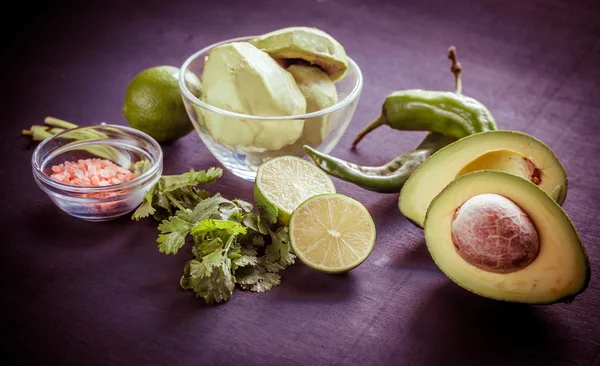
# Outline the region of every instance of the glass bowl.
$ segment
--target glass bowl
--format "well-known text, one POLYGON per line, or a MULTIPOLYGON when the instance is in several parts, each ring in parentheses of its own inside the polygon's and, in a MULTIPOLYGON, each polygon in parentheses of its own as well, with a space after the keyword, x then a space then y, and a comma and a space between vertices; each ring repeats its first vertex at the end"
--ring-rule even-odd
POLYGON ((132 128, 115 125, 102 125, 98 126, 75 128, 50 137, 41 142, 33 152, 32 165, 34 180, 38 185, 61 210, 75 217, 90 221, 105 221, 117 218, 130 212, 140 204, 144 195, 161 177, 163 166, 163 155, 160 146, 153 138, 142 132, 132 128), (72 162, 88 158, 97 158, 109 160, 116 164, 135 172, 137 176, 133 179, 122 183, 105 186, 78 186, 60 182, 50 177, 52 173, 52 167, 66 161, 72 162))
POLYGON ((249 36, 226 40, 213 44, 193 54, 182 65, 179 80, 179 84, 185 107, 197 133, 209 150, 223 166, 237 176, 249 181, 254 181, 258 166, 265 161, 277 156, 287 155, 306 156, 302 146, 306 144, 324 153, 329 153, 340 140, 353 116, 361 93, 363 83, 361 71, 352 59, 348 57, 348 71, 344 78, 336 83, 338 102, 328 108, 311 113, 291 116, 258 116, 241 114, 221 109, 203 102, 191 93, 187 85, 186 76, 191 72, 200 79, 204 68, 205 59, 213 48, 226 43, 247 41, 255 36, 249 36), (282 133, 266 136, 259 133, 253 141, 264 140, 263 146, 251 145, 237 135, 241 133, 239 126, 255 131, 268 129, 270 124, 288 124, 295 129, 304 120, 304 130, 321 131, 316 134, 312 133, 310 138, 305 138, 305 132, 298 133, 299 139, 290 141, 290 134, 282 133), (218 120, 220 132, 215 133, 207 127, 206 120, 218 120))

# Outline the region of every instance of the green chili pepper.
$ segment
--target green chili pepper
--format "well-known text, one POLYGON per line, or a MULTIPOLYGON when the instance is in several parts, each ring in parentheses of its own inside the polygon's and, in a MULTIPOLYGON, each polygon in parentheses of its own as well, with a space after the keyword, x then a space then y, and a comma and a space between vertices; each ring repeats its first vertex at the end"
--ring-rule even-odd
POLYGON ((405 182, 420 165, 436 151, 458 139, 474 133, 497 129, 494 119, 489 111, 478 101, 460 94, 462 90, 461 75, 462 67, 456 57, 456 48, 450 47, 448 57, 452 62, 451 70, 455 78, 455 92, 412 90, 394 92, 386 98, 381 116, 369 125, 357 136, 352 145, 353 148, 367 133, 384 124, 390 125, 394 129, 410 131, 431 131, 416 149, 405 153, 381 167, 364 167, 321 153, 307 145, 304 146, 305 151, 322 170, 331 175, 369 190, 385 193, 398 193, 405 182))
POLYGON ((430 91, 418 89, 395 91, 388 96, 383 104, 381 115, 362 130, 351 144, 354 149, 365 135, 382 125, 387 125, 396 130, 413 131, 429 131, 460 138, 473 134, 497 129, 496 123, 492 115, 484 105, 475 99, 462 95, 462 83, 461 78, 462 66, 457 59, 456 48, 452 46, 448 52, 448 57, 451 61, 450 69, 455 79, 455 92, 439 91, 430 91))
POLYGON ((461 138, 475 133, 494 130, 497 128, 494 118, 485 106, 474 99, 454 92, 432 91, 415 89, 392 92, 386 99, 383 105, 382 114, 359 133, 352 144, 353 148, 368 133, 382 125, 388 125, 395 130, 414 131, 427 131, 436 132, 446 135, 461 138))
POLYGON ((312 159, 316 165, 329 174, 343 180, 357 185, 368 190, 384 193, 397 193, 413 172, 428 158, 438 150, 451 143, 457 140, 455 137, 447 136, 432 131, 415 150, 409 151, 401 155, 383 166, 374 167, 366 166, 360 166, 320 152, 304 144, 304 149, 312 159))

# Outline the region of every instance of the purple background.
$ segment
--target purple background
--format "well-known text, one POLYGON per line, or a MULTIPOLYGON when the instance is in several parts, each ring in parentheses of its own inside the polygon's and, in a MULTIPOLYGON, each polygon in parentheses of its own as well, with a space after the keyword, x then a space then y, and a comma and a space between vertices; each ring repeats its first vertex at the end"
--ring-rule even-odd
MULTIPOLYGON (((244 364, 253 365, 338 364, 361 365, 600 365, 600 287, 598 278, 600 223, 600 9, 598 1, 509 1, 493 0, 471 1, 270 1, 202 1, 86 2, 40 7, 28 3, 3 14, 18 21, 18 25, 3 25, 5 38, 2 57, 3 127, 0 137, 2 186, 0 190, 2 237, 0 258, 2 359, 11 364, 115 365, 244 364), (496 302, 473 295, 450 282, 432 262, 420 231, 403 218, 397 208, 397 195, 378 195, 335 180, 339 191, 362 201, 372 213, 379 234, 374 252, 364 264, 347 275, 327 276, 298 264, 283 273, 283 285, 265 294, 236 291, 228 304, 209 307, 177 284, 188 255, 166 256, 156 250, 157 223, 149 220, 135 224, 126 217, 109 223, 87 223, 62 214, 34 184, 30 170, 31 145, 19 131, 52 115, 84 125, 105 121, 125 125, 120 109, 126 84, 139 70, 161 64, 181 65, 187 56, 210 43, 233 37, 265 32, 291 25, 318 26, 338 39, 363 70, 365 84, 355 117, 333 154, 359 163, 380 164, 415 146, 425 134, 395 132, 384 127, 368 136, 354 153, 348 147, 357 131, 377 115, 384 97, 393 90, 415 88, 452 90, 453 84, 445 54, 449 45, 456 45, 464 71, 464 92, 487 104, 501 128, 529 132, 553 148, 570 174, 569 192, 565 206, 588 250, 593 270, 591 285, 574 303, 541 307, 496 302)), ((194 133, 164 149, 166 174, 218 165, 194 133)), ((230 198, 252 199, 252 185, 227 173, 212 189, 230 198)))

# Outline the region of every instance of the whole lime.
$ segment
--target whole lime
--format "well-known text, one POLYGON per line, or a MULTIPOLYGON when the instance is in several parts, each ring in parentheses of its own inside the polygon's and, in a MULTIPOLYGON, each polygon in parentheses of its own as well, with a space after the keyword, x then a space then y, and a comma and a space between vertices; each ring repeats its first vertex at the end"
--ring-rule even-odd
MULTIPOLYGON (((193 128, 184 106, 178 83, 180 69, 176 67, 163 65, 147 69, 135 76, 129 84, 126 90, 122 111, 130 126, 146 133, 162 143, 170 143, 188 134, 193 128)), ((185 78, 188 89, 196 96, 200 98, 200 81, 196 75, 188 71, 185 78)))

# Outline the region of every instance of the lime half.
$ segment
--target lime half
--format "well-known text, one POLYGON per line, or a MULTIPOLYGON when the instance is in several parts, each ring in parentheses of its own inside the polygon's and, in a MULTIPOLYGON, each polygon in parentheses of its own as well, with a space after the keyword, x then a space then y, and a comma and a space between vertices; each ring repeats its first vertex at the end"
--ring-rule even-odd
POLYGON ((329 273, 339 273, 348 271, 358 266, 371 254, 376 238, 376 231, 374 223, 368 211, 360 202, 340 194, 326 194, 313 197, 301 204, 294 212, 291 218, 289 226, 290 241, 294 251, 304 264, 314 269, 329 273))
POLYGON ((278 209, 278 221, 282 224, 287 225, 294 210, 307 199, 319 194, 336 192, 334 184, 329 176, 312 163, 298 157, 290 156, 282 156, 267 161, 259 166, 254 185, 254 200, 259 205, 271 204, 278 209))

